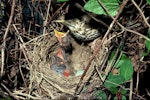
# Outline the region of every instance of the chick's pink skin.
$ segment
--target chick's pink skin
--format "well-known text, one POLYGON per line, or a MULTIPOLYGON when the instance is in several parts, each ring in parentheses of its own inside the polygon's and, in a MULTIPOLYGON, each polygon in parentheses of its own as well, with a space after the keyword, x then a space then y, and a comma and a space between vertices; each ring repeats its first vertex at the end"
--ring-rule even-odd
POLYGON ((63 76, 65 77, 69 77, 70 75, 70 73, 68 69, 66 69, 65 71, 64 69, 63 76))
POLYGON ((65 60, 62 48, 59 48, 57 54, 55 55, 63 60, 65 60))

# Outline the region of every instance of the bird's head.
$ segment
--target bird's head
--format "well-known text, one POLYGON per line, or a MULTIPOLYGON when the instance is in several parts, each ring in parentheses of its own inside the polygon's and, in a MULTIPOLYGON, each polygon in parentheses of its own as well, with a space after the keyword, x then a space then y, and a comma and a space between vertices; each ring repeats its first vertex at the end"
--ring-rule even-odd
POLYGON ((65 25, 67 27, 72 31, 76 31, 83 27, 84 27, 85 23, 76 18, 75 19, 65 20, 55 20, 55 22, 61 23, 65 25))

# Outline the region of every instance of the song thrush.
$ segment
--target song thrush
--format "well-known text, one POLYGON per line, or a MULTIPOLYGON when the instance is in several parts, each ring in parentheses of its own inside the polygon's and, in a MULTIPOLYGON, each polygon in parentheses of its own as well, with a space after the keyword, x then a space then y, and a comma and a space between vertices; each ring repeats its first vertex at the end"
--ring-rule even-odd
POLYGON ((58 22, 63 24, 67 27, 68 27, 71 32, 72 35, 77 39, 81 41, 90 41, 95 39, 101 35, 99 31, 98 30, 98 29, 93 28, 88 25, 85 21, 77 19, 76 17, 75 19, 65 20, 55 20, 55 22, 58 22))

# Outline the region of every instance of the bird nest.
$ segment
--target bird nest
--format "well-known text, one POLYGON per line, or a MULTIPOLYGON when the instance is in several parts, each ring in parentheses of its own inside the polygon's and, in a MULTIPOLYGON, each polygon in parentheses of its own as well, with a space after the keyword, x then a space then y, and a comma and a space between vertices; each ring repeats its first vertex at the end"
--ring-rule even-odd
MULTIPOLYGON (((68 95, 72 96, 75 94, 75 90, 80 80, 81 76, 82 75, 78 76, 63 77, 57 74, 57 73, 50 69, 50 65, 53 63, 52 60, 52 59, 59 47, 59 43, 56 37, 53 34, 54 34, 53 31, 51 36, 51 34, 46 34, 42 36, 38 37, 35 38, 28 42, 24 45, 26 49, 28 60, 29 58, 28 64, 29 62, 30 78, 29 88, 30 90, 32 95, 36 96, 36 99, 46 98, 56 99, 63 95, 68 95)), ((69 57, 70 57, 74 70, 81 69, 83 69, 84 70, 88 63, 89 59, 92 55, 91 47, 89 46, 84 46, 80 44, 78 44, 73 38, 72 40, 72 44, 74 48, 73 52, 72 53, 69 57)), ((85 81, 87 81, 91 76, 94 69, 94 65, 100 63, 95 61, 91 64, 91 66, 87 72, 88 74, 85 75, 84 80, 85 81)))

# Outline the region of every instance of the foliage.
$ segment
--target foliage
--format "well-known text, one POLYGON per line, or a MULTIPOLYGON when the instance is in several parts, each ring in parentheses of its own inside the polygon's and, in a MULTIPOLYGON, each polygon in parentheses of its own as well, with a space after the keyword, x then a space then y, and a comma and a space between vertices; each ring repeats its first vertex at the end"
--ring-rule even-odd
POLYGON ((118 61, 117 68, 121 67, 120 68, 120 74, 125 78, 125 82, 126 81, 130 80, 133 74, 133 70, 134 72, 131 60, 124 54, 121 56, 121 58, 119 62, 118 61))
POLYGON ((107 80, 104 84, 106 87, 110 89, 118 86, 118 84, 122 84, 123 80, 124 82, 124 77, 121 75, 113 75, 113 73, 112 72, 108 75, 107 80))
MULTIPOLYGON (((147 56, 150 52, 150 41, 146 40, 145 39, 145 44, 146 50, 143 54, 143 56, 147 56)), ((147 33, 148 34, 148 38, 150 38, 150 28, 147 33)))
POLYGON ((65 2, 70 0, 57 0, 57 2, 65 2))
MULTIPOLYGON (((122 100, 127 100, 125 96, 122 96, 122 100)), ((114 100, 118 100, 116 96, 114 99, 114 100)))
POLYGON ((149 5, 150 5, 150 0, 146 0, 149 5))
MULTIPOLYGON (((121 86, 124 87, 126 86, 125 83, 130 80, 133 74, 134 70, 133 71, 133 66, 131 60, 124 54, 122 54, 120 59, 118 59, 119 61, 114 65, 116 65, 113 69, 117 70, 118 73, 113 73, 113 71, 109 73, 109 74, 105 82, 104 81, 104 86, 109 89, 112 94, 117 94, 118 92, 119 91, 120 91, 122 95, 125 95, 127 92, 128 91, 123 88, 121 88, 121 92, 120 89, 117 87, 121 86)), ((113 57, 115 54, 115 52, 112 52, 110 58, 109 57, 109 62, 112 61, 113 57)), ((118 61, 116 60, 116 58, 114 62, 118 61)))
MULTIPOLYGON (((107 15, 103 9, 100 5, 97 0, 89 0, 84 6, 85 10, 92 12, 96 14, 102 14, 107 15)), ((115 16, 117 13, 118 8, 119 10, 119 4, 117 0, 101 0, 102 3, 106 8, 110 14, 111 16, 115 16)))
POLYGON ((4 98, 0 98, 0 100, 13 100, 8 96, 4 98))
POLYGON ((95 92, 93 96, 94 98, 95 99, 106 100, 107 98, 107 96, 105 92, 101 90, 97 90, 99 91, 96 91, 96 94, 95 92))
MULTIPOLYGON (((101 6, 98 1, 99 0, 90 0, 84 5, 84 9, 95 14, 101 15, 99 14, 103 15, 101 14, 108 15, 106 13, 101 6)), ((120 0, 101 0, 102 3, 108 11, 111 16, 115 16, 117 13, 117 9, 118 11, 119 7, 120 0)), ((57 0, 57 2, 65 2, 70 0, 57 0)))

